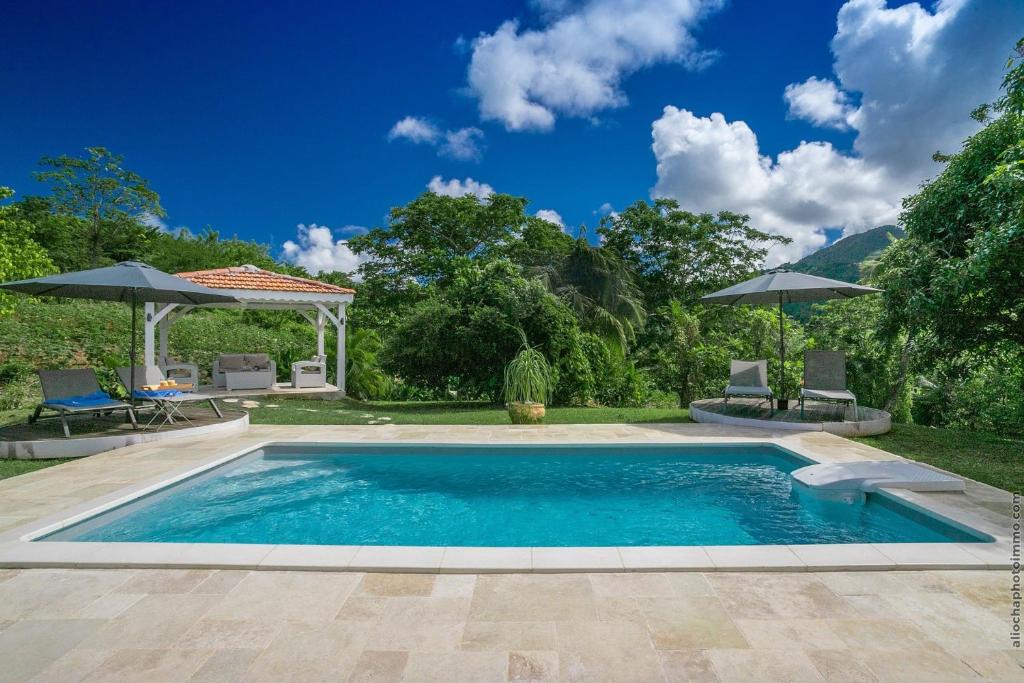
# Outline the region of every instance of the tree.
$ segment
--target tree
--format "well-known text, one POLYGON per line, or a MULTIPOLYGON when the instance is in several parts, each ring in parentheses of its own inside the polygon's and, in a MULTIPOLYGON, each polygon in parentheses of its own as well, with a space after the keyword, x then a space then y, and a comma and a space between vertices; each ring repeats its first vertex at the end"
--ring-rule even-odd
MULTIPOLYGON (((912 338, 933 337, 928 351, 937 359, 954 357, 966 350, 994 350, 1008 343, 1020 348, 1024 343, 1024 59, 1011 60, 1011 70, 1004 81, 1005 93, 994 105, 979 107, 973 115, 986 126, 967 140, 958 154, 935 156, 947 165, 940 175, 904 202, 900 221, 908 236, 885 251, 880 260, 876 277, 885 291, 887 325, 890 330, 906 329, 912 338)), ((1024 39, 1017 45, 1024 49, 1024 39)))
POLYGON ((146 242, 157 231, 141 222, 144 216, 163 217, 165 213, 159 202, 159 195, 149 187, 148 182, 136 173, 122 167, 124 157, 113 154, 103 147, 89 147, 85 157, 62 155, 58 157, 43 157, 39 162, 46 170, 35 173, 37 180, 48 184, 51 190, 50 205, 56 213, 77 217, 84 231, 81 241, 89 266, 97 267, 107 260, 121 260, 138 258, 146 242))
MULTIPOLYGON (((56 268, 49 258, 45 249, 32 239, 32 225, 20 218, 16 206, 0 206, 0 282, 31 278, 54 272, 56 268)), ((9 312, 9 294, 0 294, 0 315, 9 312)), ((10 188, 0 186, 0 201, 10 198, 15 193, 10 188)))
POLYGON ((619 214, 613 214, 603 220, 598 232, 605 239, 605 247, 614 251, 640 275, 639 283, 648 306, 653 309, 667 304, 674 299, 687 303, 695 300, 702 295, 736 282, 748 276, 760 267, 769 248, 774 245, 789 243, 789 239, 760 231, 750 226, 748 216, 727 212, 695 214, 681 209, 674 199, 658 199, 652 204, 640 200, 619 214))
POLYGON ((158 269, 173 273, 235 266, 250 264, 265 269, 299 275, 307 274, 302 269, 275 261, 270 254, 270 246, 237 238, 221 239, 219 233, 208 227, 201 233, 195 236, 186 229, 180 229, 176 234, 156 233, 147 245, 144 260, 158 269))
POLYGON ((584 351, 584 336, 572 311, 534 279, 523 278, 516 265, 504 258, 486 263, 464 263, 453 273, 445 288, 432 287, 426 298, 410 309, 387 340, 383 365, 408 383, 441 395, 449 389, 457 389, 465 397, 482 397, 497 400, 501 392, 504 367, 515 355, 521 344, 520 330, 551 363, 556 372, 555 401, 581 403, 592 398, 595 384, 590 362, 584 351))
POLYGON ((642 295, 634 281, 628 265, 610 249, 592 246, 581 236, 566 255, 551 258, 549 264, 534 270, 549 290, 564 301, 576 313, 584 328, 596 334, 621 355, 625 355, 629 344, 634 341, 637 329, 643 325, 646 315, 642 295))
POLYGON ((354 253, 368 257, 359 270, 366 280, 378 280, 393 289, 402 290, 413 284, 423 286, 452 275, 461 264, 471 260, 498 256, 516 240, 527 220, 525 212, 526 199, 495 193, 483 200, 473 195, 453 197, 426 192, 405 206, 392 209, 390 225, 386 228, 375 228, 350 240, 348 245, 354 253))
POLYGON ((350 325, 346 325, 346 390, 349 395, 361 400, 371 400, 384 398, 390 387, 390 380, 380 367, 379 355, 383 347, 380 337, 374 330, 360 329, 353 331, 350 325))

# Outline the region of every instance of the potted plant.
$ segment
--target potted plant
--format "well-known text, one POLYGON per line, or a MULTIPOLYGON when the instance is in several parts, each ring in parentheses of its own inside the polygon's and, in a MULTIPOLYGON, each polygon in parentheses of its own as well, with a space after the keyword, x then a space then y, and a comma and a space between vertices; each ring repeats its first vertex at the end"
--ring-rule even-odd
POLYGON ((545 413, 545 402, 551 399, 552 387, 552 371, 543 354, 529 346, 523 334, 523 343, 515 358, 506 366, 504 381, 504 394, 512 424, 538 424, 543 420, 545 413))

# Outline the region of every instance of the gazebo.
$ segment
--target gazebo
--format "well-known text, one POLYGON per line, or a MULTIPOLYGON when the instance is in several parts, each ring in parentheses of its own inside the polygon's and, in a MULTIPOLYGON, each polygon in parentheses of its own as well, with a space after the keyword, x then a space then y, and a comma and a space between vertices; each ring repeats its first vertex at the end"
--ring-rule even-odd
POLYGON ((145 303, 144 362, 147 366, 168 365, 168 338, 171 325, 190 311, 199 308, 244 308, 266 310, 294 310, 315 327, 317 343, 316 355, 325 356, 325 329, 328 321, 337 329, 337 388, 341 393, 345 393, 345 336, 346 308, 354 299, 355 290, 313 280, 271 272, 252 265, 177 273, 177 276, 218 291, 235 298, 237 302, 196 305, 145 303))

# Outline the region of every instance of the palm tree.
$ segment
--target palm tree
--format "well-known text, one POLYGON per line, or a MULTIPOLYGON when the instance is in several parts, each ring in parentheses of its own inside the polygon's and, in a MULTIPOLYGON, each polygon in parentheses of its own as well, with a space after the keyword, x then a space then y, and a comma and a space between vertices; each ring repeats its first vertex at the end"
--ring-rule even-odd
POLYGON ((628 265, 610 250, 590 245, 581 234, 568 254, 560 257, 546 266, 534 270, 535 274, 551 292, 567 303, 576 313, 585 328, 601 337, 610 347, 625 355, 629 345, 635 338, 636 331, 643 326, 646 316, 642 295, 634 280, 628 265))
POLYGON ((386 396, 391 385, 389 378, 380 367, 378 357, 382 347, 382 341, 376 331, 364 328, 353 331, 349 328, 346 339, 346 359, 347 363, 346 378, 346 389, 348 394, 362 400, 380 399, 386 396))

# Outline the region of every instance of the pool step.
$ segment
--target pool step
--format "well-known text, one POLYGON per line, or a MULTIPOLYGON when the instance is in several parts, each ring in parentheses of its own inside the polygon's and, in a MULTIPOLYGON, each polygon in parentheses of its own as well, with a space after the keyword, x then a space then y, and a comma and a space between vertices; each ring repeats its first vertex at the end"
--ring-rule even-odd
POLYGON ((949 491, 964 491, 964 483, 962 479, 908 462, 896 461, 861 461, 857 462, 812 465, 795 470, 790 474, 796 482, 815 490, 870 492, 882 487, 924 492, 949 491))

